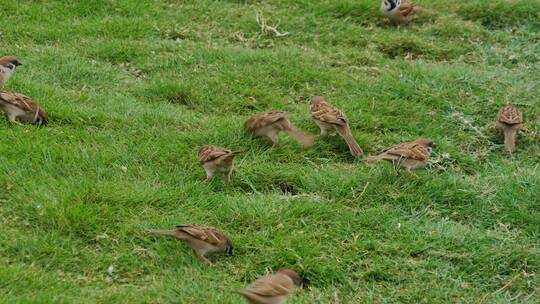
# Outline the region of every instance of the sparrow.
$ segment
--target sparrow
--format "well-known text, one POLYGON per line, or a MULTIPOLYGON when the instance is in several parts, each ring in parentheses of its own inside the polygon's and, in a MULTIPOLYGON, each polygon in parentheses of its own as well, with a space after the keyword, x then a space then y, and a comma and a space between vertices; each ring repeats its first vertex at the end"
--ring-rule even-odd
POLYGON ((48 116, 45 110, 40 107, 29 97, 21 94, 10 92, 0 92, 0 108, 5 114, 8 120, 12 123, 20 125, 24 123, 32 123, 40 126, 44 126, 48 124, 48 116))
POLYGON ((314 96, 312 99, 310 111, 314 121, 319 127, 321 131, 321 136, 325 135, 329 132, 333 132, 335 131, 344 139, 348 146, 352 155, 356 157, 363 155, 363 151, 353 137, 351 133, 348 120, 345 114, 334 108, 330 104, 326 102, 325 98, 321 96, 314 96))
POLYGON ((380 10, 383 15, 389 19, 392 23, 397 24, 404 24, 409 23, 413 19, 415 14, 420 12, 427 13, 433 13, 431 10, 416 6, 415 4, 408 0, 382 0, 380 10))
POLYGON ((175 229, 170 230, 152 229, 147 229, 148 233, 159 235, 170 236, 182 241, 193 250, 195 256, 208 265, 213 265, 211 261, 206 258, 206 254, 217 253, 225 253, 228 255, 233 255, 233 246, 231 240, 222 232, 213 227, 205 225, 189 224, 183 224, 181 225, 177 225, 175 229))
POLYGON ((386 150, 381 154, 377 156, 371 156, 367 158, 367 162, 378 162, 384 160, 392 162, 395 166, 399 166, 403 168, 407 171, 411 171, 413 169, 417 169, 425 167, 433 150, 436 146, 431 139, 419 139, 412 142, 408 142, 397 145, 386 150))
POLYGON ((239 291, 232 291, 245 297, 250 304, 280 304, 285 303, 289 295, 294 291, 295 287, 300 285, 301 280, 299 275, 294 271, 290 269, 281 269, 277 273, 265 276, 258 279, 246 288, 239 291))
POLYGON ((515 145, 516 137, 517 133, 520 128, 523 121, 523 116, 517 107, 511 104, 508 104, 500 109, 497 115, 496 120, 496 127, 502 132, 504 136, 504 140, 505 148, 509 153, 513 153, 515 149, 515 145))
POLYGON ((206 177, 205 183, 207 183, 213 178, 215 173, 223 173, 224 175, 225 183, 229 183, 231 174, 233 169, 233 163, 234 157, 241 151, 232 151, 228 149, 216 146, 210 145, 203 145, 199 151, 199 160, 206 173, 207 179, 206 177))
POLYGON ((15 71, 18 66, 22 65, 22 64, 16 57, 12 56, 2 56, 4 57, 0 57, 0 89, 7 82, 15 71))
POLYGON ((305 147, 313 146, 314 140, 314 136, 304 133, 291 124, 288 118, 288 112, 274 111, 270 112, 259 113, 247 120, 243 126, 256 136, 268 139, 272 142, 274 148, 279 142, 279 133, 282 131, 294 138, 298 143, 305 147))

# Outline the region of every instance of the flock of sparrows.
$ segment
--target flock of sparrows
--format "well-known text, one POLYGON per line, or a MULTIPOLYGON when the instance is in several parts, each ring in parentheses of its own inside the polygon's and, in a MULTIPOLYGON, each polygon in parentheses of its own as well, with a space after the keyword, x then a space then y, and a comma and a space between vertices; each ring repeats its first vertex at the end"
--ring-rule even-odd
MULTIPOLYGON (((182 241, 193 250, 194 255, 207 264, 212 265, 206 254, 218 253, 233 254, 233 246, 229 237, 214 227, 194 224, 183 224, 171 230, 147 229, 148 233, 173 237, 182 241)), ((282 269, 275 273, 260 278, 241 291, 232 291, 244 296, 251 304, 277 304, 284 303, 290 294, 301 282, 300 275, 291 269, 282 269)), ((304 147, 309 147, 314 144, 315 136, 303 132, 290 123, 287 112, 275 111, 256 114, 245 122, 244 127, 255 136, 266 139, 274 146, 278 145, 280 132, 288 134, 304 147)), ((321 136, 331 133, 337 133, 344 139, 353 157, 361 157, 364 153, 352 135, 346 115, 331 105, 321 96, 314 96, 311 101, 310 111, 313 120, 320 129, 321 136)), ((417 139, 417 140, 396 145, 375 156, 366 157, 366 162, 377 162, 385 160, 407 171, 424 167, 427 163, 435 145, 431 139, 417 139)), ((0 92, 0 108, 4 113, 9 122, 20 125, 27 124, 48 125, 47 112, 29 97, 18 93, 8 92, 0 92)), ((206 174, 205 183, 210 181, 216 174, 223 174, 226 183, 230 182, 234 157, 242 151, 235 151, 212 145, 205 145, 200 148, 198 158, 206 174)), ((496 117, 496 127, 503 132, 506 151, 512 153, 515 149, 516 135, 523 121, 523 114, 513 105, 509 104, 500 109, 496 117)), ((410 22, 417 12, 432 12, 427 9, 421 8, 406 0, 382 0, 381 11, 394 24, 404 24, 410 22)), ((0 89, 8 81, 15 71, 22 64, 15 56, 5 56, 0 58, 0 89)))

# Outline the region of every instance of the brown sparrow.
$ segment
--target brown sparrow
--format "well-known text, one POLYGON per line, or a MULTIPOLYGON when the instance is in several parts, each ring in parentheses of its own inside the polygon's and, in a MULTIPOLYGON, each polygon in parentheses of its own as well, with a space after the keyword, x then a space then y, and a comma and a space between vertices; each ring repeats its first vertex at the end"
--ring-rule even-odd
POLYGON ((22 64, 16 57, 12 56, 3 56, 5 57, 0 57, 0 89, 6 83, 15 71, 18 66, 22 65, 22 64))
POLYGON ((325 98, 321 96, 314 96, 312 99, 310 111, 313 119, 320 129, 322 135, 335 131, 343 137, 349 147, 351 154, 355 157, 363 155, 363 151, 353 137, 351 133, 348 120, 345 114, 334 108, 330 104, 326 102, 325 98))
POLYGON ((283 269, 274 274, 265 276, 258 279, 246 288, 239 291, 232 291, 245 297, 250 304, 280 304, 285 303, 289 295, 294 291, 295 287, 300 285, 301 280, 299 275, 294 271, 290 269, 283 269))
POLYGON ((397 24, 404 24, 409 23, 413 19, 415 14, 420 12, 429 13, 433 13, 432 11, 427 9, 416 6, 415 4, 408 0, 382 0, 380 10, 383 15, 389 19, 392 23, 397 24))
POLYGON ((248 119, 245 123, 245 127, 256 136, 262 137, 270 140, 275 147, 279 142, 279 133, 282 131, 294 138, 298 143, 305 147, 313 145, 314 140, 313 136, 304 133, 291 124, 288 118, 288 112, 275 111, 273 112, 268 112, 260 113, 248 119))
POLYGON ((207 183, 213 178, 215 173, 223 173, 224 175, 225 183, 228 183, 233 169, 233 163, 234 157, 241 151, 233 151, 224 148, 211 145, 205 145, 200 148, 199 153, 199 160, 206 173, 207 179, 206 177, 205 183, 207 183))
POLYGON ((509 153, 513 153, 515 149, 516 135, 521 126, 523 122, 523 115, 516 106, 509 104, 500 109, 497 115, 496 122, 496 127, 503 132, 505 148, 509 153))
POLYGON ((48 114, 29 97, 21 94, 9 92, 0 92, 0 108, 5 114, 8 120, 12 123, 20 125, 24 123, 30 123, 38 125, 48 125, 48 114))
POLYGON ((205 256, 211 253, 225 253, 228 255, 233 255, 233 248, 232 243, 228 237, 225 234, 213 227, 205 225, 189 224, 177 225, 175 229, 170 230, 152 229, 147 229, 148 233, 159 235, 170 236, 182 241, 193 250, 194 254, 201 260, 209 265, 214 265, 205 256))
POLYGON ((425 167, 433 150, 436 146, 431 139, 419 139, 412 142, 403 143, 388 149, 378 156, 371 156, 367 158, 367 162, 378 162, 384 160, 392 162, 395 166, 399 166, 403 168, 407 171, 411 171, 411 170, 425 167))

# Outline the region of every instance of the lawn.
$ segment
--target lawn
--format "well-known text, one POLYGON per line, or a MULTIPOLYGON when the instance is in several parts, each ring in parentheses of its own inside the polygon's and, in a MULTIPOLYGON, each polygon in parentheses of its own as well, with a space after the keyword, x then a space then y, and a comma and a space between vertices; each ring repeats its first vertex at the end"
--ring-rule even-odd
POLYGON ((540 1, 523 0, 416 1, 438 12, 433 16, 421 16, 410 26, 392 27, 379 16, 379 0, 227 0, 85 0, 2 0, 0 15, 0 55, 14 54, 24 63, 3 89, 28 94, 49 112, 49 127, 14 126, 0 119, 0 303, 243 303, 240 297, 224 290, 239 289, 263 274, 287 267, 297 270, 305 282, 288 303, 540 303, 540 1), (426 136, 438 143, 428 168, 414 173, 396 172, 390 164, 372 165, 352 158, 344 142, 336 137, 318 138, 314 147, 306 150, 284 135, 280 147, 272 148, 243 131, 243 121, 259 111, 286 110, 294 124, 313 135, 320 132, 309 115, 309 102, 312 95, 322 95, 349 116, 352 132, 367 154, 375 154, 388 146, 426 136), (213 256, 214 268, 200 263, 186 246, 176 240, 146 235, 145 228, 166 228, 182 223, 205 223, 227 232, 235 246, 235 257, 213 256), (202 144, 213 144, 247 151, 237 158, 231 184, 226 187, 219 178, 204 186, 205 176, 196 156, 202 144), (493 124, 498 109, 509 101, 518 106, 526 117, 514 156, 507 155, 493 124), (279 33, 261 30, 256 15, 279 33))

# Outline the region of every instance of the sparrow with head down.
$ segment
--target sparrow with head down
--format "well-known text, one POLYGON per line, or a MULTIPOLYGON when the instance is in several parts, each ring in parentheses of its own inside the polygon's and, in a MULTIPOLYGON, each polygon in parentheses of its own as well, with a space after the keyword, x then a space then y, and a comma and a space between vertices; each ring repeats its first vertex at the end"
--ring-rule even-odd
POLYGON ((321 96, 314 96, 312 99, 310 111, 314 121, 319 127, 321 131, 321 135, 325 135, 329 132, 337 132, 345 141, 349 148, 352 155, 356 157, 363 155, 363 151, 353 137, 351 133, 348 120, 345 114, 333 107, 321 96))
POLYGON ((242 151, 234 151, 224 148, 212 145, 203 145, 200 149, 198 154, 201 165, 204 169, 206 173, 206 177, 205 183, 209 182, 213 178, 216 173, 223 173, 225 181, 225 183, 229 183, 231 174, 233 169, 233 163, 234 157, 242 151))
POLYGON ((258 279, 244 289, 239 291, 232 291, 244 296, 247 301, 252 304, 281 304, 285 303, 290 294, 294 291, 295 287, 300 285, 301 279, 299 275, 294 271, 290 269, 281 269, 277 273, 265 276, 258 279))
POLYGON ((2 56, 4 57, 0 57, 0 88, 8 81, 15 71, 18 66, 22 65, 22 64, 16 57, 12 56, 2 56))
POLYGON ((171 230, 153 229, 147 229, 148 233, 173 237, 184 242, 189 247, 192 249, 197 258, 209 265, 213 265, 211 261, 206 258, 206 254, 219 253, 225 253, 228 255, 233 255, 233 246, 231 240, 222 232, 213 227, 205 225, 189 224, 182 224, 171 230))
POLYGON ((508 104, 500 109, 497 115, 496 120, 496 127, 503 133, 504 137, 504 142, 505 148, 509 153, 513 153, 515 150, 516 140, 516 136, 523 122, 523 116, 517 107, 511 104, 508 104))
POLYGON ((256 136, 268 139, 275 147, 279 142, 279 133, 284 132, 295 139, 300 144, 305 147, 313 145, 314 140, 313 136, 304 133, 291 124, 288 118, 288 112, 274 111, 272 112, 266 112, 257 114, 246 121, 244 125, 247 130, 248 130, 256 136))
POLYGON ((379 155, 367 157, 367 162, 377 162, 385 160, 393 163, 397 167, 401 167, 408 171, 425 167, 433 150, 436 146, 431 139, 419 139, 412 142, 408 142, 397 145, 386 150, 379 155))
POLYGON ((48 116, 45 110, 43 109, 29 97, 21 94, 10 92, 0 92, 0 110, 3 111, 9 122, 20 125, 27 123, 43 126, 48 124, 48 116))

